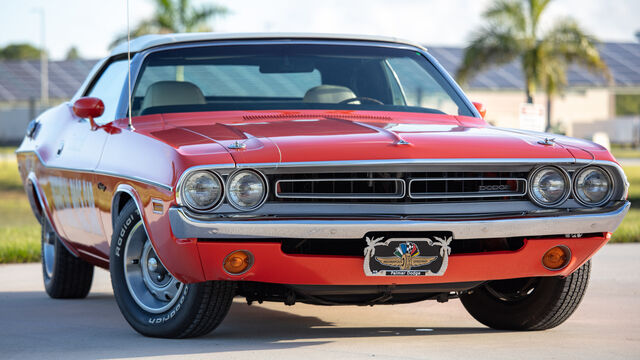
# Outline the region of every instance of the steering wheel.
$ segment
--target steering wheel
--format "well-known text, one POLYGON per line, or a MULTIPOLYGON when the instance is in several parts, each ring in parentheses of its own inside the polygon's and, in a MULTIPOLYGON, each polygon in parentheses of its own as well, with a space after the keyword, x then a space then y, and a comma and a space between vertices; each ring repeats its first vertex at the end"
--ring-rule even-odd
POLYGON ((339 102, 338 104, 346 104, 351 103, 356 101, 367 102, 375 103, 380 105, 384 105, 384 103, 376 99, 368 97, 355 97, 347 99, 346 99, 339 102))

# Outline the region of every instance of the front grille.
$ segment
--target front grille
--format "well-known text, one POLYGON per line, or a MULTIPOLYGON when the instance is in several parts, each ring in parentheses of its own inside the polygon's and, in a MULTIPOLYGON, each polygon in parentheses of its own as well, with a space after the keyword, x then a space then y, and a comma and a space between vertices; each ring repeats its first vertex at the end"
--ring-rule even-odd
POLYGON ((527 195, 527 172, 354 172, 352 173, 331 173, 273 174, 269 176, 270 185, 274 190, 268 200, 278 202, 356 202, 397 203, 475 201, 491 201, 520 200, 527 195))
POLYGON ((450 178, 425 178, 411 179, 409 183, 409 194, 410 198, 425 199, 450 198, 503 197, 521 197, 525 195, 527 190, 525 178, 493 178, 489 177, 469 178, 462 177, 458 178, 450 178))
POLYGON ((357 179, 342 178, 344 179, 298 179, 280 180, 276 181, 275 192, 275 196, 279 198, 291 198, 306 199, 321 198, 360 199, 400 199, 404 197, 405 193, 405 182, 401 179, 355 178, 357 179))

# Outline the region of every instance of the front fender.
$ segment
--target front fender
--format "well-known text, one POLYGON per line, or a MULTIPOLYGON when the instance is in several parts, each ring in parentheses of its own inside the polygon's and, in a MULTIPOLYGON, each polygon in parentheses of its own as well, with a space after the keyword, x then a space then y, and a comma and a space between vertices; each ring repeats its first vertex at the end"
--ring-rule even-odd
MULTIPOLYGON (((173 197, 172 192, 164 190, 150 189, 149 185, 134 186, 130 184, 119 184, 116 189, 112 198, 111 215, 114 223, 120 208, 119 204, 124 196, 129 197, 135 204, 141 216, 144 228, 162 264, 175 278, 184 283, 203 282, 205 278, 197 246, 196 239, 178 239, 172 234, 168 213, 173 197)), ((115 231, 111 240, 118 236, 115 231)))

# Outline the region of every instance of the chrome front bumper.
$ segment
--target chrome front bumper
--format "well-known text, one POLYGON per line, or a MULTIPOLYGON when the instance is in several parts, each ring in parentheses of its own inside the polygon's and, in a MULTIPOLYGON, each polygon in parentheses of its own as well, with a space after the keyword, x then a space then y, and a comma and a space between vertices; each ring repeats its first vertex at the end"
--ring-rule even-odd
POLYGON ((452 231, 454 239, 469 239, 538 236, 605 232, 613 232, 619 225, 631 206, 627 200, 614 209, 606 212, 590 213, 575 213, 571 215, 564 215, 472 220, 420 220, 400 219, 394 220, 382 219, 351 220, 329 219, 309 219, 245 218, 241 217, 225 218, 198 219, 189 215, 181 208, 169 208, 169 215, 172 231, 177 238, 201 238, 216 239, 253 238, 352 239, 362 238, 369 232, 422 231, 452 231))

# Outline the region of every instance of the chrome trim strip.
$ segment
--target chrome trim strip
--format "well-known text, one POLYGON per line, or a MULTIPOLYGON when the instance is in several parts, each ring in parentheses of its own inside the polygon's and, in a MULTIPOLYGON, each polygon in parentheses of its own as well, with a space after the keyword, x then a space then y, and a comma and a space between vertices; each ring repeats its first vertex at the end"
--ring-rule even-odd
POLYGON ((616 209, 606 213, 540 217, 529 217, 483 220, 435 220, 431 221, 402 219, 394 220, 331 220, 321 219, 281 220, 277 219, 261 220, 254 218, 236 218, 229 220, 204 221, 191 218, 180 208, 169 208, 171 228, 177 238, 207 238, 211 239, 254 238, 273 238, 360 239, 370 232, 415 231, 452 231, 454 239, 469 239, 555 235, 591 232, 613 232, 621 223, 631 204, 627 201, 616 209))
POLYGON ((88 256, 95 258, 104 262, 109 262, 109 259, 89 252, 85 250, 79 248, 76 250, 81 253, 88 256))
POLYGON ((289 179, 276 181, 275 188, 276 186, 275 197, 280 198, 318 199, 327 198, 352 199, 400 199, 405 197, 406 193, 406 183, 404 179, 390 178, 340 178, 332 179, 329 178, 325 179, 289 179), (396 193, 392 194, 379 194, 373 193, 369 194, 339 193, 328 193, 322 194, 308 193, 296 193, 281 195, 278 190, 280 183, 295 182, 349 182, 353 181, 370 182, 380 182, 384 181, 388 182, 392 181, 396 183, 396 193))
POLYGON ((500 178, 496 177, 490 178, 475 177, 477 178, 414 178, 409 181, 409 197, 415 199, 461 198, 471 198, 494 197, 514 197, 525 196, 527 193, 527 180, 524 178, 500 178), (512 180, 524 182, 524 188, 522 193, 514 192, 491 192, 487 194, 474 192, 451 192, 429 193, 413 193, 411 190, 411 184, 415 181, 421 181, 425 182, 434 181, 465 181, 468 180, 474 181, 481 180, 505 180, 507 181, 512 180))
POLYGON ((54 170, 68 171, 77 172, 90 173, 104 175, 144 183, 146 184, 163 188, 169 191, 173 190, 172 186, 161 183, 155 181, 134 176, 123 175, 108 171, 93 169, 84 169, 68 167, 58 166, 51 166, 46 164, 43 160, 38 152, 34 150, 22 150, 20 151, 16 151, 16 154, 21 153, 34 153, 38 158, 41 164, 46 168, 54 170))
POLYGON ((551 163, 566 163, 575 164, 575 158, 535 158, 527 159, 505 158, 466 158, 464 159, 392 159, 370 160, 353 160, 329 161, 291 162, 276 163, 276 162, 265 163, 237 164, 236 167, 243 167, 264 168, 271 167, 276 168, 305 167, 353 166, 392 165, 457 165, 462 164, 483 165, 490 164, 509 165, 528 164, 551 163))

